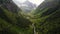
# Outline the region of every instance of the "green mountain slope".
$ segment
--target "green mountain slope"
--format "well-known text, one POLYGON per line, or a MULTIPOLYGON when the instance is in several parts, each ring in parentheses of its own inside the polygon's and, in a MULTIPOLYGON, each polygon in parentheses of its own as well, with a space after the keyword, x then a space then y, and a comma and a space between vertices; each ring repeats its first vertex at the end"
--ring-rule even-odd
POLYGON ((60 0, 53 0, 49 1, 47 0, 45 1, 40 5, 38 7, 34 12, 35 13, 32 13, 34 17, 32 18, 34 18, 36 23, 35 22, 36 30, 38 33, 39 34, 60 34, 60 0))
POLYGON ((18 12, 21 12, 22 10, 18 8, 16 5, 12 2, 12 0, 0 0, 0 34, 29 34, 29 33, 31 34, 30 30, 29 30, 30 27, 29 27, 31 25, 31 22, 29 20, 23 17, 23 15, 21 15, 21 13, 18 12), (12 3, 10 3, 11 1, 12 3), (19 14, 18 14, 19 13, 19 14))
POLYGON ((34 11, 32 14, 28 13, 28 15, 26 15, 21 12, 22 10, 17 7, 13 2, 12 0, 0 0, 0 34, 35 34, 33 33, 41 34, 60 34, 60 0, 52 0, 48 1, 50 0, 45 0, 43 3, 38 6, 36 10, 32 10, 34 11))

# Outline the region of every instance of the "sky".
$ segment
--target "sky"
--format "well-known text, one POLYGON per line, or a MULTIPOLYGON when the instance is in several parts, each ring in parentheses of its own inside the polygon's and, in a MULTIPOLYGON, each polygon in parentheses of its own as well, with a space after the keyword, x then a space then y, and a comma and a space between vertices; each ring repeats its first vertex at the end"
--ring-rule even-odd
MULTIPOLYGON (((37 6, 43 2, 45 0, 28 0, 28 1, 32 2, 32 3, 37 5, 37 6)), ((13 1, 17 2, 15 1, 22 3, 26 1, 27 0, 13 0, 13 1)))

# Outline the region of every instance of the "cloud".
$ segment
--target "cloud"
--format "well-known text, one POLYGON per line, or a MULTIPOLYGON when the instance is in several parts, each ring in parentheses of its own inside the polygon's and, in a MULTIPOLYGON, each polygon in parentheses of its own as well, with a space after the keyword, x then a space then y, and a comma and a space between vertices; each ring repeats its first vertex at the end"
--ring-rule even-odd
MULTIPOLYGON (((38 5, 37 6, 41 4, 44 0, 28 0, 34 4, 38 5)), ((19 2, 17 3, 22 3, 26 1, 27 0, 12 0, 16 2, 14 3, 19 2)))

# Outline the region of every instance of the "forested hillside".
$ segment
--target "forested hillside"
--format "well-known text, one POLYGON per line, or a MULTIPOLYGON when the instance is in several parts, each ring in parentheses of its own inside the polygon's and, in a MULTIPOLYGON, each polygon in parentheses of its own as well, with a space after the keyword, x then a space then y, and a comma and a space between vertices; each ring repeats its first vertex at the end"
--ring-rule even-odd
POLYGON ((60 0, 46 0, 41 4, 40 4, 36 10, 34 10, 32 14, 33 14, 33 19, 34 17, 36 24, 35 22, 36 30, 38 33, 39 34, 60 34, 60 0))
POLYGON ((23 10, 22 10, 18 7, 17 6, 12 0, 0 0, 0 34, 60 34, 60 0, 46 0, 39 5, 36 9, 31 11, 32 12, 27 14, 23 13, 23 10))
POLYGON ((27 34, 29 29, 28 30, 29 26, 30 24, 31 26, 31 22, 27 19, 23 17, 23 14, 22 16, 20 12, 23 11, 17 7, 13 2, 12 0, 0 0, 0 34, 27 34), (27 24, 28 24, 28 25, 27 26, 27 24))

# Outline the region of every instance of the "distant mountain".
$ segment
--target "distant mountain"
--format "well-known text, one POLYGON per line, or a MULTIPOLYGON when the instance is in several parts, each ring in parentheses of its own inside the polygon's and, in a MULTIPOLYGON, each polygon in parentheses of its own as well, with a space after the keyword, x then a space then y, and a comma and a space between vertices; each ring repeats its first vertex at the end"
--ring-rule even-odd
POLYGON ((28 5, 28 7, 35 8, 36 6, 36 5, 27 0, 28 1, 23 2, 25 3, 22 3, 28 5))
POLYGON ((24 3, 20 3, 20 7, 23 11, 28 12, 29 12, 33 9, 36 8, 36 5, 32 3, 29 1, 25 1, 24 3))

